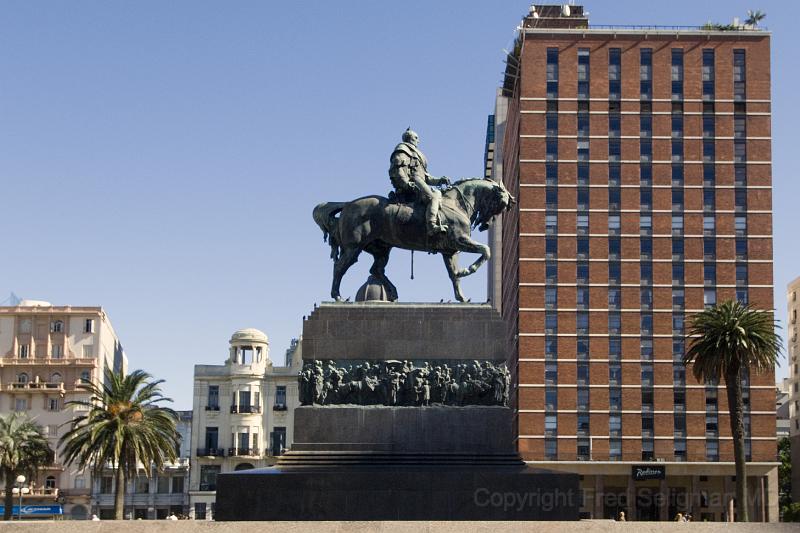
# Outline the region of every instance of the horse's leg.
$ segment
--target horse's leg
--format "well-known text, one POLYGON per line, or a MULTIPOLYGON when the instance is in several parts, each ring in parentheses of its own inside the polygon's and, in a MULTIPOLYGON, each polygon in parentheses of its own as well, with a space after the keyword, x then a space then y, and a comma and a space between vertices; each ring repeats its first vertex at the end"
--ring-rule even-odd
POLYGON ((356 262, 361 251, 358 247, 351 246, 341 250, 339 257, 334 264, 332 290, 331 291, 331 297, 336 301, 341 301, 340 288, 340 284, 343 277, 347 270, 356 262))
POLYGON ((473 240, 470 236, 465 235, 456 240, 456 246, 459 251, 470 253, 478 253, 482 255, 467 268, 460 270, 455 274, 459 277, 463 277, 471 274, 478 270, 491 256, 490 248, 483 244, 473 240))
POLYGON ((447 272, 453 286, 455 297, 459 302, 464 302, 465 300, 460 287, 460 280, 456 273, 458 272, 457 257, 458 257, 457 253, 446 254, 442 254, 447 272))
POLYGON ((387 289, 387 294, 389 301, 396 301, 398 297, 397 290, 393 284, 388 278, 385 273, 385 269, 388 263, 391 247, 372 243, 366 250, 374 257, 374 261, 369 273, 381 281, 387 289))

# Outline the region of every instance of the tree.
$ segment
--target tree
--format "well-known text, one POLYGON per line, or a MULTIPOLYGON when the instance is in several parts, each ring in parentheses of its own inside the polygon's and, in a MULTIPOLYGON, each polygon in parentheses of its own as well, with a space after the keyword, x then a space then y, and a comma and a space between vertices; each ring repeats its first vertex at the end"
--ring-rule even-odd
POLYGON ((97 475, 109 464, 115 472, 115 493, 114 508, 115 520, 123 519, 125 489, 127 481, 136 475, 138 465, 143 465, 149 477, 151 464, 161 471, 166 462, 176 461, 176 448, 180 439, 176 430, 177 414, 172 410, 158 404, 173 401, 161 395, 160 385, 164 380, 151 381, 152 376, 141 370, 136 370, 129 374, 115 373, 107 369, 105 373, 105 383, 101 385, 85 382, 78 386, 92 396, 87 400, 75 400, 66 403, 87 408, 88 414, 77 417, 69 423, 72 427, 60 439, 66 464, 77 463, 81 468, 91 467, 97 475))
POLYGON ((760 10, 753 11, 748 9, 747 14, 748 18, 744 21, 746 25, 755 26, 759 25, 757 24, 766 17, 766 13, 760 10))
POLYGON ((748 521, 744 423, 744 406, 741 383, 749 371, 761 372, 773 370, 782 349, 782 340, 775 332, 776 325, 771 312, 760 310, 736 301, 727 301, 714 306, 691 317, 689 334, 690 344, 683 359, 685 365, 693 364, 693 374, 698 381, 715 382, 724 377, 730 413, 731 434, 733 438, 736 473, 736 495, 737 517, 739 521, 748 521))
POLYGON ((791 456, 791 446, 789 437, 784 437, 778 441, 778 459, 780 463, 778 479, 779 497, 779 508, 783 514, 792 503, 792 488, 791 477, 792 473, 791 456))
POLYGON ((0 474, 5 483, 4 514, 3 519, 7 521, 12 518, 14 484, 18 475, 26 474, 30 477, 40 467, 49 464, 53 461, 54 454, 50 447, 41 427, 24 414, 15 413, 5 416, 0 416, 0 474))

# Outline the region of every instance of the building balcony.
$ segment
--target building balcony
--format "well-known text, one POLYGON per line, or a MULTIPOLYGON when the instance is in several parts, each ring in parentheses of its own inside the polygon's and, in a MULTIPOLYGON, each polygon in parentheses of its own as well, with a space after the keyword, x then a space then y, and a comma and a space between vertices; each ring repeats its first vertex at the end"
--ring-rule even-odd
POLYGON ((34 392, 41 392, 50 393, 57 392, 62 394, 66 392, 63 382, 29 382, 23 383, 17 382, 13 382, 0 386, 0 389, 8 392, 23 392, 27 393, 34 392))
POLYGON ((200 483, 199 488, 200 491, 216 491, 216 483, 200 483))
POLYGON ((261 413, 261 407, 256 405, 231 405, 230 410, 231 414, 256 414, 261 413))
POLYGON ((277 404, 273 405, 273 411, 286 411, 288 408, 286 404, 277 404))
POLYGON ((259 448, 228 448, 228 456, 231 457, 243 456, 250 457, 260 457, 259 448))
MULTIPOLYGON (((30 498, 36 498, 40 499, 44 498, 49 499, 57 499, 60 493, 58 488, 50 487, 36 487, 31 489, 29 488, 27 492, 23 492, 22 497, 23 499, 30 498)), ((18 494, 14 497, 18 498, 20 496, 18 494)))
POLYGON ((91 488, 74 488, 60 489, 58 494, 67 498, 74 497, 86 497, 91 496, 92 492, 91 488))
POLYGON ((196 456, 201 457, 225 457, 225 450, 221 448, 198 448, 196 456))
POLYGON ((0 357, 0 367, 5 366, 19 366, 23 365, 28 366, 36 365, 57 366, 70 366, 93 367, 97 367, 97 360, 94 358, 62 358, 40 357, 35 357, 21 358, 17 357, 11 358, 4 358, 0 357))

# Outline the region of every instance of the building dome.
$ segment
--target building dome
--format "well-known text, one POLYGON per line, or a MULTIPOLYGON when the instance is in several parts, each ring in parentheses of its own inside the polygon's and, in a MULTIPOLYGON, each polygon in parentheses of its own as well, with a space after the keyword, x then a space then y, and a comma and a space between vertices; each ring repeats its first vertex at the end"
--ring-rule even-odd
POLYGON ((241 329, 234 332, 230 340, 231 345, 232 344, 253 343, 268 344, 268 338, 266 334, 259 330, 254 328, 244 328, 246 329, 241 329))

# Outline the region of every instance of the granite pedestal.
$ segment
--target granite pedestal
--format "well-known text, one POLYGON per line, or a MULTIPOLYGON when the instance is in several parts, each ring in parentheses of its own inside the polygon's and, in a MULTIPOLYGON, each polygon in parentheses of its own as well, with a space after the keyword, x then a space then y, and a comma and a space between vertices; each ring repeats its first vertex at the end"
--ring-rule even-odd
MULTIPOLYGON (((577 475, 550 472, 527 467, 515 450, 512 408, 496 405, 461 406, 309 405, 296 408, 294 439, 290 452, 282 456, 275 467, 221 474, 217 483, 216 520, 577 520, 580 505, 577 475)), ((323 304, 304 322, 303 351, 305 359, 340 361, 438 360, 457 361, 472 359, 500 363, 504 361, 502 321, 493 309, 484 305, 356 304, 323 304)))

